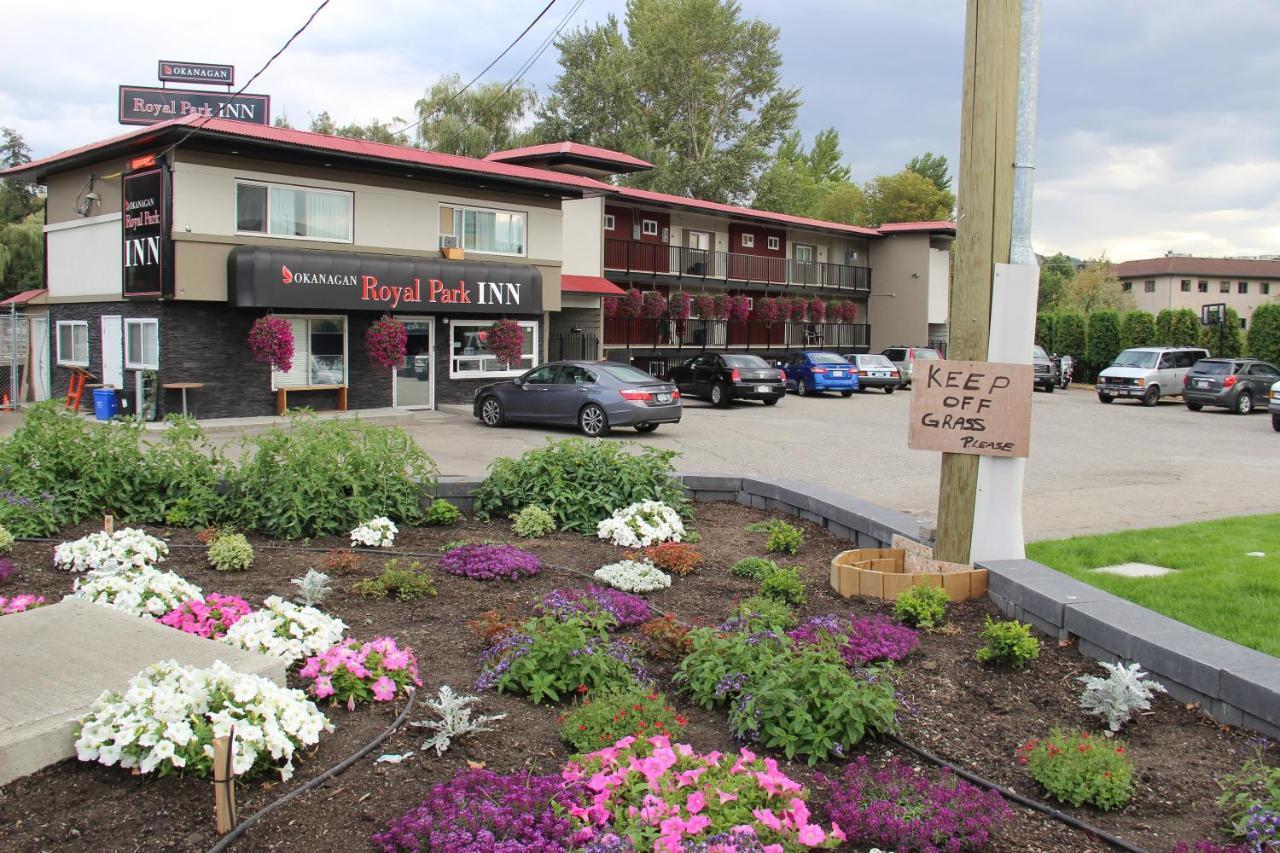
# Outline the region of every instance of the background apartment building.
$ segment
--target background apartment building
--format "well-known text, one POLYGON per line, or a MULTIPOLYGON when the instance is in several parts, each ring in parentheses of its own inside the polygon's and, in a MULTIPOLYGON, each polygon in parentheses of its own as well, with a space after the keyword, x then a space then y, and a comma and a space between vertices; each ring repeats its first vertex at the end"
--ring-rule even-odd
POLYGON ((1114 270, 1124 290, 1132 295, 1139 309, 1154 313, 1167 309, 1191 309, 1199 316, 1203 305, 1223 304, 1239 313, 1241 328, 1247 329, 1256 308, 1280 297, 1280 259, 1210 258, 1169 255, 1164 257, 1123 262, 1115 265, 1114 270))

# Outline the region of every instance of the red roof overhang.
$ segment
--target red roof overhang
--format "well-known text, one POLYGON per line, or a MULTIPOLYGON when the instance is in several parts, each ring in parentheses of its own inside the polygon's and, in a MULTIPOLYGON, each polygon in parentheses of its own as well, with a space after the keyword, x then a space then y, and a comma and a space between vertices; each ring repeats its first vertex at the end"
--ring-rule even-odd
POLYGON ((565 293, 577 293, 604 296, 624 296, 624 291, 615 284, 600 276, 570 275, 561 275, 561 291, 565 293))

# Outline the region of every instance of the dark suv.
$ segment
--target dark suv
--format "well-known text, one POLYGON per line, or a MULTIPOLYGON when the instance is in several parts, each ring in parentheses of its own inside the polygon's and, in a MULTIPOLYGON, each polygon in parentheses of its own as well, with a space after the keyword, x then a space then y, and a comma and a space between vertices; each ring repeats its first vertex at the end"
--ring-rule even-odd
POLYGON ((1183 398, 1188 410, 1199 411, 1204 405, 1228 408, 1239 414, 1248 414, 1259 404, 1267 401, 1271 385, 1280 380, 1280 371, 1270 363, 1248 358, 1208 358, 1199 360, 1184 378, 1183 398))
POLYGON ((1056 389, 1058 377, 1055 365, 1046 352, 1040 345, 1034 345, 1033 350, 1034 387, 1051 393, 1056 389))

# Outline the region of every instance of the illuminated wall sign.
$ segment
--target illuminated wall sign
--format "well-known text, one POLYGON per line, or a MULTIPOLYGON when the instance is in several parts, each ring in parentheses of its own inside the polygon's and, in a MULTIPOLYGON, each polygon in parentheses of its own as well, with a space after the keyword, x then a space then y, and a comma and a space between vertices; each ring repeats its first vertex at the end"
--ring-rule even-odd
POLYGON ((122 222, 122 297, 160 298, 172 296, 172 244, 169 227, 169 177, 167 168, 160 164, 138 171, 130 172, 123 176, 122 222))
POLYGON ((234 66, 214 64, 167 61, 161 60, 158 65, 158 80, 165 82, 200 83, 226 85, 234 85, 234 66))
POLYGON ((270 125, 270 96, 244 93, 233 99, 233 93, 227 92, 174 89, 121 85, 119 89, 119 121, 123 124, 148 125, 193 114, 225 118, 262 125, 270 125))

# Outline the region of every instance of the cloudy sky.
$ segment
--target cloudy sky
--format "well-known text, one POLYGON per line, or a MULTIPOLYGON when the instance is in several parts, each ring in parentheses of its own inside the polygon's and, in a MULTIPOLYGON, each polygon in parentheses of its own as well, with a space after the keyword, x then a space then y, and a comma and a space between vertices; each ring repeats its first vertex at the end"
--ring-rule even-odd
MULTIPOLYGON (((1044 0, 1035 225, 1036 250, 1125 260, 1176 251, 1211 255, 1280 253, 1280 117, 1275 108, 1280 66, 1280 4, 1266 0, 1044 0)), ((116 84, 154 85, 157 59, 232 63, 242 84, 306 18, 317 0, 173 0, 152 10, 117 0, 46 0, 0 11, 9 38, 0 56, 0 125, 17 128, 38 157, 116 133, 116 84)), ((929 150, 957 157, 964 3, 954 0, 741 0, 746 13, 780 26, 785 81, 803 92, 800 126, 806 135, 835 125, 857 180, 899 170, 914 154, 929 150)), ((469 80, 545 5, 543 0, 332 0, 309 30, 251 88, 273 97, 273 111, 304 127, 310 115, 327 109, 340 121, 411 115, 414 100, 441 74, 456 70, 469 80)), ((540 24, 491 73, 492 79, 509 80, 574 4, 559 0, 540 24)), ((569 27, 593 22, 622 7, 622 0, 585 0, 569 27)), ((526 78, 544 90, 557 73, 556 50, 549 49, 526 78)))

